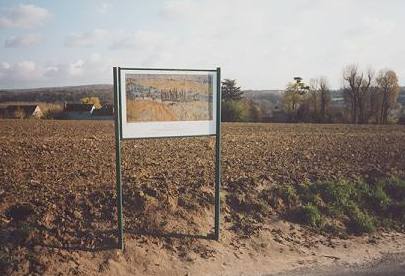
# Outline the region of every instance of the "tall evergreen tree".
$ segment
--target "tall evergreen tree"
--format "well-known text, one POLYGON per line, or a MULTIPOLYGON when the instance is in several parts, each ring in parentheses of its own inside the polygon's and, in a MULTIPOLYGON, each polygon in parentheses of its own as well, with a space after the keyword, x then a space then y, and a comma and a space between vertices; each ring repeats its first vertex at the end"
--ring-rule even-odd
POLYGON ((222 82, 222 100, 225 101, 234 100, 238 100, 242 99, 243 95, 243 91, 241 91, 241 87, 237 86, 236 84, 236 80, 226 79, 222 82))

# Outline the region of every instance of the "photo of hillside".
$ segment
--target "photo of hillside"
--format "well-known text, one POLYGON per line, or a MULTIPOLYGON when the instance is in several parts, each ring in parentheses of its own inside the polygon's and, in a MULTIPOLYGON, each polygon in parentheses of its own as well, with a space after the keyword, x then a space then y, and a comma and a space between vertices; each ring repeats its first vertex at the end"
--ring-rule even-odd
POLYGON ((127 120, 129 122, 164 121, 193 121, 212 120, 213 117, 212 112, 213 90, 212 77, 208 74, 203 75, 199 74, 126 74, 125 82, 126 88, 126 98, 127 120))

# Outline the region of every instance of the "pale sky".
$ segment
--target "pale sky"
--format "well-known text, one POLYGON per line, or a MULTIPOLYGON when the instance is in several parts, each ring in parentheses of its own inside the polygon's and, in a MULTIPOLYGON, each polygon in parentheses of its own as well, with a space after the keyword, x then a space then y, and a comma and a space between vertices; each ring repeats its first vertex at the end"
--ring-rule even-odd
POLYGON ((0 0, 0 88, 22 88, 103 83, 112 83, 112 66, 189 68, 214 69, 218 66, 222 68, 223 77, 236 79, 243 89, 283 89, 294 76, 301 76, 306 80, 321 76, 328 77, 331 88, 341 87, 342 71, 345 65, 356 63, 365 70, 371 65, 376 71, 389 67, 397 72, 401 84, 405 85, 405 1, 399 0, 209 0, 118 0, 23 1, 13 0, 0 0))

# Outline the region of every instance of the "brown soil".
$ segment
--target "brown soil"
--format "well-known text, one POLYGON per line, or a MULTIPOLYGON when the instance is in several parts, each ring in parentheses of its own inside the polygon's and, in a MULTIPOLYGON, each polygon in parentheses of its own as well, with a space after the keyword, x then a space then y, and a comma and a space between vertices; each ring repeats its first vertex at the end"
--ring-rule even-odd
POLYGON ((263 190, 272 186, 305 181, 341 178, 377 178, 392 175, 405 176, 405 128, 400 126, 296 125, 274 124, 225 124, 223 128, 223 153, 222 234, 220 243, 206 239, 213 226, 214 138, 140 140, 123 142, 123 170, 125 227, 127 248, 123 254, 113 249, 116 244, 115 171, 114 131, 112 122, 72 121, 1 120, 0 126, 0 271, 17 274, 33 273, 58 274, 145 274, 165 275, 186 273, 203 274, 219 271, 234 274, 244 271, 269 272, 263 258, 271 257, 280 261, 277 272, 290 267, 299 260, 305 264, 325 253, 342 252, 354 252, 352 247, 364 244, 363 256, 373 258, 372 248, 381 251, 399 248, 405 237, 401 234, 378 234, 364 237, 357 243, 356 239, 340 240, 330 236, 316 235, 308 228, 280 220, 278 209, 270 205, 265 212, 256 213, 253 198, 263 190), (244 208, 253 208, 252 212, 240 210, 241 202, 250 203, 244 208), (233 204, 236 195, 240 204, 233 204))

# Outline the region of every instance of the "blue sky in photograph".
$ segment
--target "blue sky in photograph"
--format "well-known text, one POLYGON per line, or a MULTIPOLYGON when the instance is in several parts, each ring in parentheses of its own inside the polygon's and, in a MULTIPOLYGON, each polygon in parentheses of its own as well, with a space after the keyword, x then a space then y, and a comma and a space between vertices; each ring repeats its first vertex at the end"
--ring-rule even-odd
POLYGON ((371 66, 375 71, 389 67, 398 73, 401 84, 405 83, 402 79, 405 75, 405 39, 403 34, 405 2, 398 0, 345 0, 337 1, 315 0, 254 0, 250 1, 240 0, 204 0, 108 1, 85 0, 77 1, 22 1, 0 0, 0 88, 21 88, 87 84, 112 82, 112 66, 191 68, 213 68, 221 66, 224 78, 236 78, 244 89, 283 89, 294 76, 301 76, 305 79, 326 76, 333 88, 341 87, 342 71, 346 64, 358 64, 364 71, 371 66))

